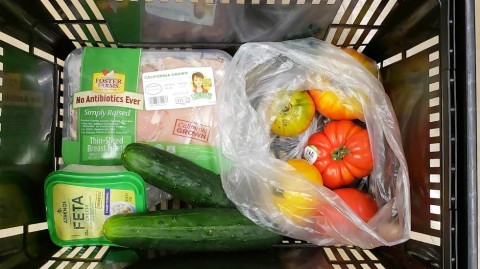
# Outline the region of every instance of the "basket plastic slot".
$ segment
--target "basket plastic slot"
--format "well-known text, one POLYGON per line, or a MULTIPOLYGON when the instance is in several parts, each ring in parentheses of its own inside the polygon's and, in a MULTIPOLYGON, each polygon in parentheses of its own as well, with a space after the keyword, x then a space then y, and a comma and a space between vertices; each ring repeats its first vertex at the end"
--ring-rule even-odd
POLYGON ((35 55, 53 63, 55 62, 55 57, 53 55, 46 52, 40 49, 36 48, 34 48, 33 53, 34 51, 34 55, 35 55))
POLYGON ((101 13, 95 3, 94 0, 86 0, 87 3, 89 7, 95 16, 97 20, 104 20, 104 19, 101 13))
POLYGON ((18 227, 14 227, 0 230, 0 238, 4 238, 14 236, 23 234, 23 226, 16 226, 18 227))
MULTIPOLYGON (((93 0, 88 0, 86 1, 90 9, 94 15, 96 20, 104 20, 104 19, 100 11, 93 0)), ((104 24, 100 24, 100 28, 102 31, 108 42, 115 42, 113 37, 108 27, 104 24)), ((117 47, 116 45, 112 44, 111 43, 111 47, 117 47)))
POLYGON ((401 61, 403 59, 402 54, 403 53, 398 53, 400 54, 397 54, 384 60, 382 64, 383 64, 383 67, 385 67, 397 62, 401 61))
POLYGON ((358 50, 359 52, 363 52, 363 51, 366 47, 367 46, 363 45, 359 47, 358 50))
POLYGON ((83 259, 84 259, 88 258, 91 254, 96 248, 95 246, 90 246, 92 247, 89 247, 81 257, 83 259))
POLYGON ((440 135, 440 128, 433 128, 435 129, 430 129, 429 131, 430 137, 439 137, 440 135))
POLYGON ((68 267, 66 266, 70 264, 70 262, 68 261, 64 261, 57 267, 55 268, 58 269, 62 269, 66 267, 68 267))
POLYGON ((376 0, 372 2, 371 6, 370 6, 362 20, 361 19, 360 25, 367 25, 370 20, 374 14, 378 9, 378 7, 382 0, 376 0))
POLYGON ((429 84, 429 92, 431 92, 438 91, 440 87, 439 84, 439 82, 436 82, 429 84))
POLYGON ((356 43, 360 40, 359 39, 363 33, 364 31, 364 29, 357 29, 355 33, 350 42, 352 44, 358 44, 356 43))
POLYGON ((56 258, 57 258, 64 254, 69 248, 68 247, 64 247, 62 248, 58 251, 51 257, 56 258))
POLYGON ((438 44, 439 42, 439 36, 435 36, 431 38, 411 48, 406 51, 406 56, 407 58, 412 56, 433 46, 438 44))
POLYGON ((46 269, 51 267, 55 262, 54 260, 49 260, 48 262, 43 265, 40 269, 46 269))
POLYGON ((430 213, 432 214, 439 215, 441 214, 441 210, 440 206, 434 205, 430 205, 430 213))
MULTIPOLYGON (((56 1, 63 11, 69 20, 75 20, 77 19, 69 8, 63 0, 56 0, 56 1)), ((76 24, 73 24, 72 26, 78 34, 80 36, 81 40, 88 40, 87 36, 86 35, 80 25, 76 24)))
POLYGON ((432 143, 434 144, 430 144, 430 152, 440 152, 440 144, 438 143, 432 143))
POLYGON ((432 107, 439 106, 439 104, 440 98, 438 97, 436 97, 429 100, 429 106, 432 107))
MULTIPOLYGON (((62 18, 49 1, 50 0, 41 0, 41 1, 47 10, 48 10, 55 20, 60 21, 62 20, 62 18)), ((75 39, 75 38, 69 29, 65 25, 61 24, 58 25, 67 36, 68 38, 72 40, 75 39)))
MULTIPOLYGON (((72 0, 72 2, 78 12, 83 20, 90 20, 90 18, 85 10, 78 0, 72 0)), ((86 24, 86 26, 88 30, 96 42, 102 42, 102 41, 98 33, 93 24, 86 24)), ((103 44, 99 43, 99 46, 104 46, 103 44)))
POLYGON ((31 233, 41 231, 49 229, 48 228, 47 222, 43 222, 43 223, 32 224, 28 226, 28 232, 31 233))
POLYGON ((410 237, 411 239, 433 245, 440 246, 441 240, 439 237, 436 237, 425 234, 412 231, 410 233, 410 237))
POLYGON ((337 249, 337 250, 339 253, 342 259, 342 260, 346 261, 350 261, 350 257, 347 254, 344 249, 338 248, 337 249))
POLYGON ((105 255, 109 248, 108 246, 103 246, 95 256, 94 259, 98 259, 98 260, 102 259, 104 255, 105 255))
POLYGON ((439 221, 435 221, 431 220, 430 223, 430 228, 434 230, 441 230, 441 223, 439 221))
POLYGON ((332 43, 334 37, 336 33, 337 29, 336 27, 331 27, 325 40, 326 42, 331 43, 332 43))
POLYGON ((440 113, 433 113, 429 115, 429 121, 431 122, 435 122, 439 121, 440 117, 440 113))
POLYGON ((371 261, 375 260, 375 261, 379 259, 370 251, 368 250, 363 250, 366 255, 371 259, 369 260, 373 260, 371 261))
POLYGON ((431 159, 430 162, 430 167, 438 167, 436 168, 440 167, 440 159, 431 159))
POLYGON ((353 255, 357 260, 361 261, 365 260, 359 252, 355 249, 350 249, 350 250, 353 255))
MULTIPOLYGON (((346 23, 347 24, 349 25, 354 23, 360 12, 364 4, 362 1, 358 1, 357 4, 350 15, 346 23)), ((347 37, 351 30, 352 29, 348 28, 343 30, 338 42, 336 43, 339 44, 344 44, 347 37)), ((357 42, 350 42, 355 44, 357 42)))
POLYGON ((440 183, 440 175, 438 174, 431 174, 430 177, 430 183, 440 183))
POLYGON ((372 38, 374 37, 378 30, 376 29, 371 29, 367 36, 366 37, 363 42, 363 44, 369 44, 372 38))
POLYGON ((386 17, 390 12, 395 5, 397 1, 398 0, 390 0, 386 5, 384 9, 382 11, 377 19, 374 24, 376 26, 380 26, 383 22, 386 17))
POLYGON ((75 247, 66 257, 67 259, 71 259, 75 257, 80 251, 80 250, 84 249, 81 247, 75 247))
POLYGON ((77 269, 81 268, 84 264, 84 262, 79 262, 75 263, 75 265, 70 269, 77 269))
POLYGON ((432 53, 429 55, 429 62, 432 62, 439 59, 439 51, 436 51, 432 53))
POLYGON ((440 191, 438 190, 430 190, 430 198, 435 199, 440 199, 440 191))
MULTIPOLYGON (((24 226, 15 226, 17 227, 13 227, 0 230, 0 238, 4 238, 9 237, 20 235, 24 233, 24 226)), ((43 223, 32 224, 28 225, 28 229, 29 233, 37 232, 40 231, 45 230, 47 229, 47 225, 45 222, 43 223)), ((1 130, 1 123, 0 125, 0 132, 1 130)))
POLYGON ((27 52, 29 51, 29 45, 0 31, 0 40, 15 47, 24 51, 27 52))
POLYGON ((436 67, 430 68, 429 71, 429 76, 431 77, 435 76, 439 74, 439 68, 437 65, 436 67))
POLYGON ((329 247, 325 247, 323 248, 326 255, 329 261, 337 261, 337 259, 333 253, 333 252, 329 247))

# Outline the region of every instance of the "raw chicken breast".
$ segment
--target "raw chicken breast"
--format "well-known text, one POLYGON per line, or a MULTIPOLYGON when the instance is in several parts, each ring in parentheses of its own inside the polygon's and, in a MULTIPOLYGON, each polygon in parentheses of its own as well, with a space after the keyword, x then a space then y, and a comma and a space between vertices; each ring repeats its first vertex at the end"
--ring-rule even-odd
MULTIPOLYGON (((201 106, 176 109, 138 111, 137 116, 137 141, 142 142, 162 142, 186 144, 209 145, 213 145, 215 111, 213 106, 201 106), (202 129, 204 132, 196 132, 195 129, 202 129), (188 129, 179 127, 183 125, 189 127, 188 129)), ((142 56, 141 74, 149 72, 173 69, 187 67, 212 67, 214 75, 214 80, 217 92, 219 90, 226 66, 229 60, 228 55, 190 52, 144 52, 142 56)), ((143 93, 143 86, 140 78, 139 85, 139 91, 143 93)))

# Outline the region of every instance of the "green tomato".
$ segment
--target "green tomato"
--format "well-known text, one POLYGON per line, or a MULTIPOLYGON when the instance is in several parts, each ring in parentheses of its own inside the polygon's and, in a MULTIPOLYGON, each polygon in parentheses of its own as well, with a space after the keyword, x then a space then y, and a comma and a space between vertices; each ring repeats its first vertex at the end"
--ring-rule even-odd
POLYGON ((295 91, 291 96, 289 101, 285 107, 283 107, 276 117, 271 127, 272 132, 280 136, 287 136, 289 137, 296 136, 304 132, 310 125, 314 117, 315 113, 315 105, 312 98, 310 96, 306 91, 295 91))

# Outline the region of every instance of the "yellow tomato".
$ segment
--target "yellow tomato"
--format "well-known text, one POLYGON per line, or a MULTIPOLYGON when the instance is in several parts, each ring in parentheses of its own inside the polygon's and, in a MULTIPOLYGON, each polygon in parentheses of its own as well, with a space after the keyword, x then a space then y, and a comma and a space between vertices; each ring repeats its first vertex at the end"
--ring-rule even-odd
POLYGON ((303 159, 289 159, 291 160, 287 160, 287 163, 293 167, 303 175, 307 179, 318 184, 323 185, 323 182, 321 174, 316 167, 309 163, 307 160, 303 159))
MULTIPOLYGON (((312 195, 299 191, 295 191, 299 187, 294 185, 295 182, 283 180, 281 185, 282 189, 275 190, 273 200, 279 211, 281 211, 284 216, 297 223, 301 224, 309 217, 315 215, 317 212, 316 206, 318 201, 312 195)), ((301 159, 294 159, 286 161, 308 180, 321 185, 323 184, 321 175, 316 168, 305 160, 301 159)), ((309 188, 306 184, 305 188, 299 188, 302 189, 309 188)))
POLYGON ((317 212, 316 206, 316 200, 310 195, 300 192, 282 190, 274 195, 274 202, 280 212, 286 217, 294 222, 299 223, 304 223, 307 217, 312 216, 317 212))

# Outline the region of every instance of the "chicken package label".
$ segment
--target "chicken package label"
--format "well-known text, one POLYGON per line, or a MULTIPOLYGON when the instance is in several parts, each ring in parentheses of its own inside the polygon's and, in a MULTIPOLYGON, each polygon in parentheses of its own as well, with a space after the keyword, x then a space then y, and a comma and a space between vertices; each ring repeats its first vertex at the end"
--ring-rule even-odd
POLYGON ((70 101, 71 105, 76 117, 76 126, 79 140, 63 143, 63 157, 66 163, 99 164, 111 165, 119 162, 121 153, 125 146, 135 141, 136 131, 136 110, 142 110, 144 106, 142 93, 138 93, 138 81, 141 49, 113 50, 101 48, 85 48, 82 58, 82 65, 80 75, 80 89, 74 92, 70 101))
POLYGON ((199 67, 195 68, 181 68, 169 70, 144 73, 142 76, 144 89, 145 101, 146 110, 169 109, 176 109, 180 108, 201 106, 208 105, 214 105, 216 101, 215 87, 213 75, 213 69, 210 67, 199 67))

